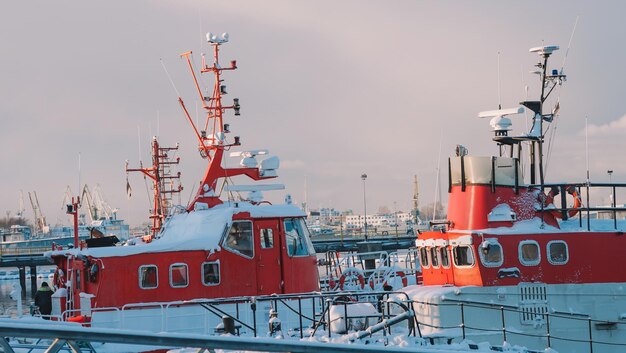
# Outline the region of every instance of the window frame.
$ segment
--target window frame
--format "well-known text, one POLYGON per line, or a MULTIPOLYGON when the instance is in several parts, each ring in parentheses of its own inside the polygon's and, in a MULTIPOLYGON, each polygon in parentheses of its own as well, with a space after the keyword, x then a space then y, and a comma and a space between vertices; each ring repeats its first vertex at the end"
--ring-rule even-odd
POLYGON ((420 264, 421 268, 425 268, 426 269, 430 268, 430 262, 428 252, 429 254, 429 252, 427 248, 428 247, 422 246, 418 248, 419 250, 419 256, 420 264), (425 265, 423 259, 426 259, 426 263, 425 265), (422 252, 423 250, 424 252, 424 253, 422 252), (425 256, 422 255, 426 254, 425 255, 425 256))
POLYGON ((221 283, 221 268, 220 261, 218 260, 216 261, 207 261, 202 263, 201 266, 201 280, 203 285, 208 287, 219 286, 221 283), (209 265, 207 264, 216 264, 217 266, 218 283, 209 283, 205 282, 205 265, 209 265))
POLYGON ((453 261, 452 262, 456 268, 471 268, 475 266, 476 264, 476 258, 473 247, 469 245, 456 245, 452 247, 452 257, 453 261), (472 263, 468 265, 461 265, 457 264, 457 256, 455 256, 455 250, 459 248, 468 248, 471 254, 472 259, 472 263))
POLYGON ((437 247, 434 246, 430 246, 428 250, 428 255, 430 258, 431 267, 436 269, 440 268, 440 259, 439 259, 437 247))
POLYGON ((158 288, 159 284, 158 273, 158 266, 155 264, 147 264, 145 265, 140 265, 138 269, 138 284, 140 289, 149 290, 158 288), (148 268, 146 267, 151 267, 155 268, 156 272, 155 278, 156 282, 154 287, 144 287, 142 284, 142 268, 148 268))
POLYGON ((169 283, 171 288, 185 288, 189 286, 189 266, 185 263, 180 262, 178 263, 174 263, 169 266, 169 283), (186 284, 184 285, 174 285, 173 281, 172 270, 174 266, 184 266, 185 268, 185 274, 186 284))
POLYGON ((440 246, 442 247, 437 247, 438 249, 439 254, 441 262, 441 267, 445 269, 449 269, 451 267, 450 256, 448 246, 440 246), (447 255, 445 257, 447 264, 448 265, 444 265, 444 258, 443 254, 447 255))
POLYGON ((255 255, 254 230, 254 225, 252 220, 233 220, 229 227, 227 227, 225 234, 221 243, 222 247, 226 250, 232 253, 243 257, 249 259, 253 259, 255 255), (250 237, 251 243, 252 255, 245 254, 237 249, 232 247, 228 245, 228 240, 231 234, 231 230, 236 223, 249 223, 250 225, 251 239, 250 237))
POLYGON ((311 240, 311 234, 303 217, 286 217, 281 220, 282 229, 284 236, 284 247, 286 254, 289 258, 298 257, 306 257, 317 256, 311 240), (295 245, 297 245, 299 239, 302 243, 300 248, 306 250, 306 254, 298 254, 297 251, 298 247, 296 247, 296 251, 294 253, 290 253, 290 247, 289 238, 293 238, 293 235, 287 232, 285 224, 288 221, 299 224, 299 228, 302 230, 303 234, 299 234, 295 227, 293 230, 297 236, 295 245))
POLYGON ((259 240, 260 248, 263 249, 273 249, 275 244, 274 239, 273 228, 269 227, 270 228, 259 228, 259 240), (264 246, 265 244, 265 236, 264 231, 269 231, 269 238, 271 243, 269 247, 264 246))
POLYGON ((518 259, 520 263, 524 266, 538 266, 541 262, 541 248, 538 242, 534 240, 524 240, 519 242, 518 249, 518 259), (523 255, 523 251, 522 249, 524 245, 528 245, 530 244, 534 245, 537 249, 537 259, 532 261, 524 260, 523 255))
POLYGON ((548 262, 552 265, 556 265, 558 266, 567 264, 569 261, 569 250, 567 242, 563 240, 550 240, 546 245, 546 256, 548 260, 548 262), (565 253, 566 257, 564 261, 560 262, 558 261, 554 261, 551 254, 550 247, 554 244, 564 244, 565 246, 565 253))
POLYGON ((502 245, 498 241, 494 239, 495 240, 486 240, 480 244, 478 251, 480 260, 483 266, 490 268, 497 267, 501 267, 504 262, 504 249, 502 245), (500 260, 497 262, 488 262, 486 256, 483 251, 485 242, 488 247, 495 246, 499 247, 500 251, 500 260))

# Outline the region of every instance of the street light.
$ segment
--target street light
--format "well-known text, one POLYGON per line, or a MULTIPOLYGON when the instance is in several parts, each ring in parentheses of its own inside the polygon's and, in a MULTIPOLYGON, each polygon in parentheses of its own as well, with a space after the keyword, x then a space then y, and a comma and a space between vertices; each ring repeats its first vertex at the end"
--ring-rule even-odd
POLYGON ((364 227, 365 241, 369 240, 368 239, 367 220, 366 198, 366 191, 365 182, 367 178, 367 174, 363 173, 361 176, 361 178, 363 182, 363 189, 364 209, 364 227))
MULTIPOLYGON (((614 192, 615 188, 613 186, 612 189, 610 197, 611 204, 615 207, 613 204, 614 204, 614 192)), ((607 170, 607 174, 609 175, 609 183, 612 184, 612 176, 613 170, 607 170)))

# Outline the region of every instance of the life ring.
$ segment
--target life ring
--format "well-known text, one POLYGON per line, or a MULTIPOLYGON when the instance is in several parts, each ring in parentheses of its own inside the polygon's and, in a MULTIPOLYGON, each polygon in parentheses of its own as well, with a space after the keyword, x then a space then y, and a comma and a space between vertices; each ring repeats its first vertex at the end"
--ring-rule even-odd
MULTIPOLYGON (((384 279, 382 283, 382 287, 383 289, 388 286, 389 286, 389 280, 395 278, 400 278, 402 282, 402 287, 406 287, 408 284, 408 279, 406 275, 403 271, 399 270, 393 271, 393 270, 389 272, 381 279, 384 279)), ((369 283, 370 287, 374 290, 379 289, 380 291, 381 287, 377 286, 375 279, 370 277, 370 281, 369 283)))
POLYGON ((339 280, 339 290, 346 290, 347 286, 349 288, 347 290, 363 290, 365 287, 365 279, 362 271, 356 268, 349 268, 344 271, 341 276, 339 280))
POLYGON ((406 275, 403 271, 397 270, 392 277, 391 274, 390 274, 383 284, 383 286, 388 286, 388 280, 394 278, 400 277, 400 278, 402 282, 402 287, 406 287, 408 284, 408 280, 406 275))
MULTIPOLYGON (((572 184, 566 188, 567 193, 573 196, 574 200, 573 209, 567 211, 568 218, 574 217, 578 213, 581 206, 582 202, 581 198, 576 189, 572 184)), ((553 186, 550 191, 546 196, 544 205, 548 205, 553 204, 555 198, 559 193, 559 188, 553 186)), ((562 212, 557 210, 550 210, 551 213, 555 218, 562 219, 562 212)))

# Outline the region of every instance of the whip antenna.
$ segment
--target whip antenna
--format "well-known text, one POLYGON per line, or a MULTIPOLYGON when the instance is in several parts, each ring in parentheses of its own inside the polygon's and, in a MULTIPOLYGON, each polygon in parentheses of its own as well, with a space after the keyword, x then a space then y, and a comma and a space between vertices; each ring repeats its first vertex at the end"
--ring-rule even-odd
POLYGON ((563 61, 561 69, 561 75, 563 72, 563 70, 565 66, 566 60, 568 56, 573 39, 574 35, 577 25, 579 18, 579 16, 577 16, 576 19, 570 38, 568 45, 563 61))

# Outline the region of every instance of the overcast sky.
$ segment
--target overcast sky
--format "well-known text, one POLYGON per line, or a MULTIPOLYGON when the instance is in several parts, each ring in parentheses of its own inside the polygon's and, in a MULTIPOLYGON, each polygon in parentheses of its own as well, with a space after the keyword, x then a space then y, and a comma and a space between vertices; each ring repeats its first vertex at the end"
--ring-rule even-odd
MULTIPOLYGON (((623 97, 626 83, 626 23, 622 20, 626 5, 620 1, 435 1, 109 1, 103 2, 15 1, 4 3, 0 16, 1 49, 0 62, 0 211, 17 212, 20 190, 24 190, 28 218, 33 218, 26 192, 36 191, 49 224, 68 221, 61 206, 67 184, 78 193, 78 152, 81 156, 81 181, 93 188, 99 183, 109 204, 119 209, 120 216, 135 225, 147 220, 149 204, 142 176, 130 175, 134 196, 126 199, 124 160, 136 165, 140 157, 147 163, 150 135, 158 135, 162 144, 180 143, 185 204, 207 165, 197 154, 195 138, 178 105, 176 95, 158 60, 162 59, 193 116, 196 104, 192 83, 179 53, 207 51, 205 32, 229 32, 231 41, 222 50, 222 60, 237 59, 239 70, 225 74, 230 98, 240 97, 242 116, 226 118, 234 135, 240 135, 246 149, 267 148, 281 159, 280 182, 286 184, 287 192, 273 192, 272 200, 281 200, 288 191, 297 203, 304 201, 306 181, 309 206, 363 211, 363 184, 359 175, 367 173, 367 210, 376 211, 380 206, 408 210, 411 202, 413 174, 419 177, 421 206, 433 202, 438 159, 442 164, 442 179, 445 183, 446 159, 460 143, 477 156, 497 153, 488 121, 475 118, 480 111, 498 108, 498 51, 500 55, 501 103, 505 109, 524 99, 526 84, 531 98, 538 95, 537 77, 528 73, 538 58, 527 49, 544 44, 561 45, 561 50, 555 54, 551 66, 560 70, 577 16, 579 20, 564 68, 569 80, 553 97, 560 96, 561 114, 547 173, 547 181, 585 180, 585 116, 589 119, 589 155, 592 181, 608 181, 607 169, 614 170, 613 180, 623 180, 626 175, 623 153, 626 148, 626 104, 623 97)), ((523 116, 513 118, 515 133, 522 133, 527 125, 523 116)))

